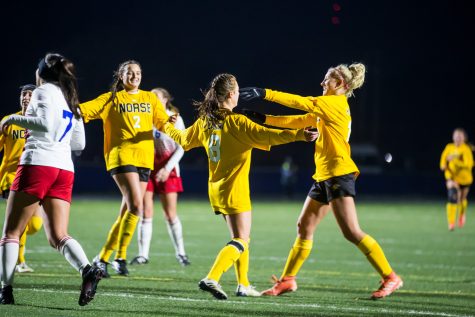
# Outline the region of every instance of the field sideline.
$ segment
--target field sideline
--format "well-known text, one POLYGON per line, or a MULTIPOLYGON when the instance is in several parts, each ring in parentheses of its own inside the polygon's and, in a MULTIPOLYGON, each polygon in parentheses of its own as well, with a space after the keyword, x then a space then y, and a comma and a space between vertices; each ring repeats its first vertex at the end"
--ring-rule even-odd
MULTIPOLYGON (((29 237, 26 256, 28 264, 36 270, 32 274, 16 274, 14 293, 17 305, 0 307, 0 316, 79 316, 83 317, 124 316, 341 316, 429 316, 453 317, 475 316, 475 205, 470 205, 466 227, 449 233, 446 224, 444 202, 362 202, 357 204, 361 227, 380 242, 394 269, 403 277, 405 284, 402 289, 384 300, 374 301, 368 299, 372 291, 379 286, 378 276, 357 248, 344 240, 331 213, 320 225, 312 253, 299 274, 297 292, 277 297, 243 298, 234 296, 236 284, 233 268, 224 274, 221 283, 230 297, 228 301, 218 301, 197 288, 198 281, 206 275, 218 251, 230 239, 222 217, 214 216, 207 201, 184 198, 179 203, 179 212, 183 225, 186 249, 192 263, 190 267, 182 268, 175 259, 173 250, 158 204, 154 221, 154 235, 151 250, 151 263, 143 266, 129 266, 130 277, 115 276, 100 283, 96 297, 88 306, 81 307, 76 304, 81 280, 79 274, 73 270, 60 254, 47 245, 43 229, 38 234, 29 237)), ((295 238, 295 224, 303 200, 298 202, 261 200, 254 201, 251 253, 250 280, 260 291, 271 286, 270 275, 280 274, 289 250, 295 238)), ((78 197, 73 202, 69 231, 83 246, 89 258, 94 257, 99 251, 118 212, 120 198, 91 199, 78 197)), ((135 236, 128 253, 129 260, 137 254, 137 244, 135 236)), ((5 201, 0 203, 3 227, 5 201)))

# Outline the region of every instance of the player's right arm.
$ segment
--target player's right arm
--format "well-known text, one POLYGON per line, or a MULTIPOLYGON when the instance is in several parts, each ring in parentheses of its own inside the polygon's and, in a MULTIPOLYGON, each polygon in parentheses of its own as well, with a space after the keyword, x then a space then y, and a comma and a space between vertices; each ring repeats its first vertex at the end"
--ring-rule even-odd
POLYGON ((106 108, 106 104, 110 103, 111 92, 103 94, 93 100, 89 101, 79 104, 79 109, 80 107, 82 118, 83 116, 84 123, 87 123, 88 121, 101 118, 101 116, 106 108))
POLYGON ((447 167, 447 162, 448 148, 448 144, 444 149, 441 155, 440 160, 440 167, 441 171, 445 171, 447 167))
POLYGON ((266 93, 264 99, 270 101, 275 102, 288 107, 300 110, 307 112, 315 112, 315 106, 310 98, 288 93, 276 91, 269 89, 265 89, 266 93))

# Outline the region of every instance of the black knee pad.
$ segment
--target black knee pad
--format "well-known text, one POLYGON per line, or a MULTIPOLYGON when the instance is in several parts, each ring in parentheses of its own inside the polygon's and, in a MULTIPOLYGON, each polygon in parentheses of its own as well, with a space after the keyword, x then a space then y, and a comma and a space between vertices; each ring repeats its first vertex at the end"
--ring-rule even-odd
POLYGON ((448 202, 451 203, 456 204, 457 202, 457 189, 455 188, 450 188, 447 190, 448 196, 448 202))
POLYGON ((244 252, 245 248, 245 246, 238 241, 236 240, 232 240, 228 242, 227 245, 231 245, 235 247, 239 250, 240 253, 244 252))

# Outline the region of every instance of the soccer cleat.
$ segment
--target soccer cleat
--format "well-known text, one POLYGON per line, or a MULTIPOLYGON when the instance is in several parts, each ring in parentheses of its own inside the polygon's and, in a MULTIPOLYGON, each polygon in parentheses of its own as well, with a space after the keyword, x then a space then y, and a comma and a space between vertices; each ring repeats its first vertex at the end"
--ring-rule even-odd
POLYGON ((143 256, 136 256, 136 257, 132 259, 129 263, 131 265, 135 265, 148 264, 149 260, 143 256))
POLYGON ((221 300, 225 300, 229 297, 227 295, 222 288, 221 285, 217 282, 213 280, 207 278, 203 278, 199 283, 199 288, 204 291, 206 291, 210 293, 217 299, 221 300))
POLYGON ((464 227, 466 220, 466 215, 465 213, 459 217, 458 222, 458 227, 460 228, 464 227))
POLYGON ((403 286, 403 282, 401 278, 394 273, 396 272, 392 272, 391 274, 382 280, 379 289, 372 293, 371 299, 380 299, 390 295, 395 291, 403 286))
POLYGON ((255 287, 251 285, 247 286, 248 287, 241 285, 243 284, 239 284, 236 291, 236 296, 245 297, 257 297, 261 296, 261 293, 255 289, 255 287))
POLYGON ((274 283, 273 287, 269 289, 264 291, 261 293, 262 295, 273 296, 278 296, 284 293, 296 291, 297 289, 297 284, 294 276, 290 276, 284 277, 279 280, 274 274, 272 277, 274 283))
POLYGON ((4 286, 0 291, 0 304, 5 305, 14 304, 13 290, 11 285, 7 285, 9 286, 4 286))
POLYGON ((78 303, 81 306, 86 306, 89 302, 93 300, 96 292, 97 286, 103 275, 103 271, 100 268, 91 266, 92 265, 87 265, 83 270, 82 275, 82 279, 83 279, 81 287, 81 291, 78 303))
POLYGON ((110 278, 110 275, 107 268, 108 262, 103 261, 98 257, 100 256, 96 256, 93 260, 93 266, 99 268, 101 271, 102 269, 103 277, 104 278, 110 278))
POLYGON ((455 224, 449 224, 448 227, 449 232, 450 231, 454 231, 455 229, 455 224))
POLYGON ((16 265, 15 270, 16 272, 21 273, 29 273, 34 272, 34 269, 33 269, 26 264, 26 262, 22 262, 22 263, 16 265))
POLYGON ((183 266, 187 266, 191 264, 191 263, 188 258, 187 255, 183 255, 180 254, 176 255, 177 261, 183 266))
POLYGON ((127 265, 126 260, 122 259, 115 259, 111 264, 112 268, 114 269, 117 274, 124 276, 128 276, 129 272, 126 265, 127 265))

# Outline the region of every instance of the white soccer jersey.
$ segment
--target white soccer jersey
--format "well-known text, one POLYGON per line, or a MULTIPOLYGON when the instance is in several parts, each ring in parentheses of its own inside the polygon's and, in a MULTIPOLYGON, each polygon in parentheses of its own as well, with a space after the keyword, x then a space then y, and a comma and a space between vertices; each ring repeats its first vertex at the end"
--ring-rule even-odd
MULTIPOLYGON (((184 153, 183 148, 179 145, 172 139, 166 134, 155 129, 154 130, 155 156, 155 161, 163 161, 164 158, 169 158, 166 163, 164 167, 169 172, 175 168, 176 170, 177 176, 180 176, 179 166, 178 164, 184 153)), ((185 128, 184 122, 181 116, 178 116, 175 125, 176 128, 180 130, 184 130, 185 128)), ((167 115, 171 116, 175 113, 167 109, 166 111, 167 115)))
POLYGON ((28 129, 28 136, 19 164, 22 165, 37 165, 54 167, 74 172, 74 167, 71 156, 71 150, 83 150, 85 146, 85 135, 83 121, 75 118, 73 114, 70 110, 60 88, 52 83, 46 83, 35 89, 32 95, 30 103, 24 117, 21 115, 13 115, 9 117, 8 123, 17 125, 28 129))

